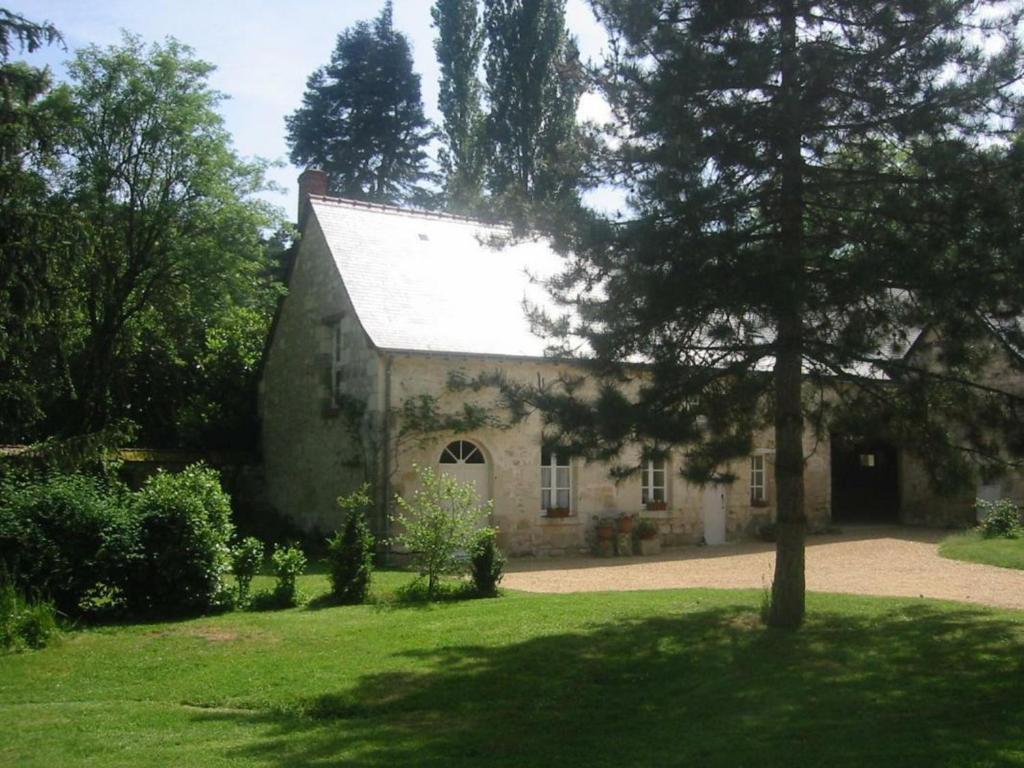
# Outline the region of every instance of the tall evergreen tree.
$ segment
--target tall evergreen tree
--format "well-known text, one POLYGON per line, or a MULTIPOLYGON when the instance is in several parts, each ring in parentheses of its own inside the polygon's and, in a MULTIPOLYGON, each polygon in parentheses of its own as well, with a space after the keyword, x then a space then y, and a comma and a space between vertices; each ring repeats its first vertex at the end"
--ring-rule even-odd
POLYGON ((443 116, 443 136, 445 145, 439 154, 439 163, 444 176, 444 194, 449 210, 464 213, 473 211, 478 205, 482 191, 483 162, 482 151, 483 114, 481 107, 481 86, 478 75, 483 47, 483 33, 476 0, 437 0, 431 11, 436 32, 435 51, 440 67, 439 94, 439 108, 443 116))
POLYGON ((0 230, 0 424, 8 426, 0 434, 0 439, 20 441, 32 433, 33 425, 43 417, 41 382, 60 377, 59 366, 40 362, 57 356, 39 354, 51 329, 45 312, 51 297, 50 278, 54 266, 62 261, 63 244, 67 242, 66 217, 54 202, 46 180, 56 166, 68 116, 65 89, 53 89, 50 71, 9 59, 16 50, 32 52, 47 44, 63 44, 58 30, 48 22, 38 23, 0 7, 0 221, 4 222, 0 230))
POLYGON ((1017 7, 975 0, 710 3, 693 0, 591 0, 614 40, 601 82, 620 126, 610 168, 630 191, 633 217, 622 223, 591 215, 559 240, 577 259, 555 286, 559 296, 579 310, 572 332, 590 343, 595 373, 608 377, 596 400, 572 388, 539 398, 558 424, 558 439, 588 455, 610 457, 630 441, 656 446, 688 445, 687 474, 706 481, 725 460, 750 452, 752 432, 764 426, 775 430, 778 546, 769 623, 797 627, 804 616, 804 425, 820 431, 867 425, 923 455, 942 473, 965 468, 964 452, 990 462, 1024 446, 1022 395, 978 379, 989 352, 999 349, 1011 367, 1024 372, 1018 319, 1024 311, 1024 260, 1012 205, 1004 196, 1005 138, 1021 107, 1012 87, 1022 76, 1017 7), (626 399, 616 386, 623 362, 640 358, 651 363, 635 397, 626 399), (927 345, 915 359, 899 355, 924 327, 927 345))
POLYGON ((576 42, 565 29, 565 0, 485 0, 483 20, 487 46, 484 56, 488 110, 486 121, 486 155, 488 188, 509 213, 524 205, 574 200, 581 166, 579 134, 576 123, 576 110, 585 85, 576 42))
POLYGON ((426 148, 433 136, 432 126, 424 115, 419 75, 413 71, 411 48, 407 37, 394 29, 392 3, 388 1, 374 22, 361 22, 339 34, 330 63, 314 72, 308 80, 302 106, 286 119, 287 136, 294 164, 320 167, 329 174, 332 193, 355 199, 385 203, 424 203, 429 197, 421 183, 431 179, 426 148))

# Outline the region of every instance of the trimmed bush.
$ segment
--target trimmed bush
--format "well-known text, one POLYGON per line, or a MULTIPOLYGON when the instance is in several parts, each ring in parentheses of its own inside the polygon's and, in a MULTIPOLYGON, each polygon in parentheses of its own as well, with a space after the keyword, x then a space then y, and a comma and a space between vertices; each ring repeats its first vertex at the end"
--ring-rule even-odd
POLYGON ((250 596, 250 589, 253 578, 258 574, 263 562, 264 554, 264 545, 259 539, 252 537, 246 537, 235 546, 231 552, 232 570, 237 582, 237 603, 239 607, 244 607, 248 604, 250 596))
POLYGON ((479 531, 471 553, 471 574, 476 591, 480 596, 489 597, 497 596, 497 587, 503 576, 505 558, 497 546, 497 529, 487 528, 479 531))
POLYGON ((56 610, 52 603, 43 601, 27 601, 6 575, 0 570, 0 648, 7 650, 20 650, 24 648, 38 649, 46 646, 57 633, 56 610))
POLYGON ((371 503, 368 493, 368 485, 347 496, 339 497, 338 505, 349 512, 343 529, 328 540, 328 551, 327 558, 333 598, 340 604, 360 604, 366 601, 371 579, 375 541, 367 523, 365 510, 371 503))
POLYGON ((294 546, 276 547, 271 559, 278 582, 273 595, 275 604, 281 607, 291 607, 298 604, 298 595, 296 587, 297 577, 303 574, 307 564, 307 559, 302 550, 294 546))
POLYGON ((100 593, 117 600, 125 587, 127 577, 138 550, 138 521, 130 508, 128 492, 121 485, 82 474, 61 475, 55 474, 46 477, 4 481, 0 486, 0 563, 12 577, 15 587, 25 593, 44 595, 53 600, 58 610, 67 614, 80 614, 87 599, 100 593))
POLYGON ((223 605, 228 594, 223 578, 230 568, 230 541, 234 533, 229 498, 220 485, 218 472, 196 463, 177 475, 161 471, 149 478, 134 500, 134 510, 139 519, 140 554, 134 563, 127 586, 128 603, 131 611, 142 614, 176 615, 201 613, 223 605))
POLYGON ((1024 535, 1024 521, 1020 507, 1008 499, 1002 499, 990 502, 979 499, 976 502, 976 509, 981 519, 980 528, 984 538, 1017 538, 1024 535))

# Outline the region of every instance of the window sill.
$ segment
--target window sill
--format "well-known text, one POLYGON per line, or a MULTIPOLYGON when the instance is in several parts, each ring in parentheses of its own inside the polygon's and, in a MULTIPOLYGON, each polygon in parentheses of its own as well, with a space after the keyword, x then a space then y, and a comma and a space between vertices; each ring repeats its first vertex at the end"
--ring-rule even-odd
POLYGON ((771 506, 770 502, 767 500, 751 500, 750 506, 754 508, 767 508, 771 506))
POLYGON ((679 511, 672 508, 666 508, 668 509, 656 510, 652 510, 644 509, 637 513, 641 518, 666 519, 673 517, 679 511))
POLYGON ((560 526, 565 525, 573 526, 581 524, 580 517, 574 513, 567 516, 548 516, 545 511, 541 511, 540 516, 540 521, 542 525, 560 526))

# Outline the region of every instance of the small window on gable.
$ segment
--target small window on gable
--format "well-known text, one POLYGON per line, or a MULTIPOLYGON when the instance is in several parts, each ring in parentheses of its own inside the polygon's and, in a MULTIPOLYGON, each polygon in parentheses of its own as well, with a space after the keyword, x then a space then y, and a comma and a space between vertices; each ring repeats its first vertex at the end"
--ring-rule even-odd
POLYGON ((763 503, 767 501, 766 486, 765 459, 765 455, 756 455, 751 457, 750 486, 750 497, 752 503, 763 503))
POLYGON ((571 509, 571 487, 572 483, 570 458, 567 453, 559 453, 556 449, 543 448, 541 459, 541 508, 546 511, 554 509, 567 510, 571 509))
POLYGON ((642 466, 642 503, 646 505, 655 504, 659 505, 667 502, 666 485, 666 470, 665 459, 647 459, 642 466))
POLYGON ((439 459, 439 464, 482 464, 486 463, 485 459, 481 451, 474 443, 463 440, 458 440, 452 442, 443 450, 439 459))
POLYGON ((331 372, 332 394, 336 403, 339 401, 343 393, 344 379, 344 368, 342 360, 342 354, 344 347, 344 338, 341 321, 334 322, 331 327, 332 335, 332 361, 331 372))

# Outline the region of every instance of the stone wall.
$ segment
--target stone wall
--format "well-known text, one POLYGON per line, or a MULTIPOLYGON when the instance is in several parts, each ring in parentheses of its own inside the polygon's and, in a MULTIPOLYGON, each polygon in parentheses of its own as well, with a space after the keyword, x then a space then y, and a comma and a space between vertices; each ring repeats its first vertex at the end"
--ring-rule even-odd
POLYGON ((260 388, 263 455, 269 503, 306 529, 334 530, 342 520, 335 499, 368 479, 378 480, 379 467, 376 452, 382 427, 383 401, 383 359, 371 344, 356 317, 320 229, 311 215, 291 272, 288 294, 281 306, 265 363, 260 388), (364 408, 361 418, 352 420, 348 409, 339 407, 332 392, 334 328, 340 322, 342 335, 341 366, 345 392, 364 408))

